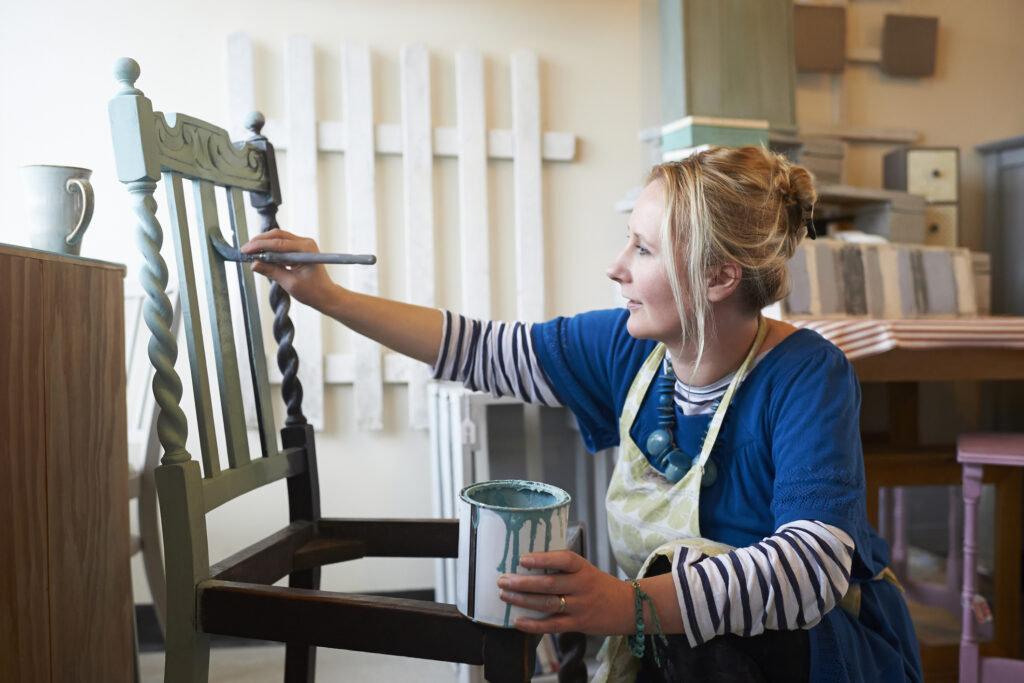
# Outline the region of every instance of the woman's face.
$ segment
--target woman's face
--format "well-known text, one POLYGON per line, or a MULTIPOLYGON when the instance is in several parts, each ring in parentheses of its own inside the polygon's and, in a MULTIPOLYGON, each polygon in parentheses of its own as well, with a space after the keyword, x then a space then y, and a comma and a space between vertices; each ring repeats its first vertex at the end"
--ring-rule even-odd
POLYGON ((627 299, 627 308, 630 313, 626 330, 635 338, 650 339, 673 345, 678 343, 682 327, 677 307, 672 294, 664 257, 661 251, 661 225, 664 201, 664 187, 662 181, 655 181, 644 188, 637 200, 628 223, 627 243, 622 251, 607 269, 607 276, 620 285, 622 296, 627 299))

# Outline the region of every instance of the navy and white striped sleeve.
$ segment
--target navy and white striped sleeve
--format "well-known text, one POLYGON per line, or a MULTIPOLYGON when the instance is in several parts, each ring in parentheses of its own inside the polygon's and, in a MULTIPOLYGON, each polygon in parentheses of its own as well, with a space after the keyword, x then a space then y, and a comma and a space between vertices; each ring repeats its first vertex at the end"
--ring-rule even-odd
POLYGON ((510 323, 476 320, 444 311, 442 342, 437 361, 433 367, 433 378, 461 382, 470 390, 487 392, 495 396, 513 396, 526 402, 552 406, 562 405, 551 385, 550 380, 539 363, 534 351, 531 330, 532 325, 521 323, 510 323))
POLYGON ((673 560, 673 576, 683 622, 690 645, 697 646, 718 635, 732 633, 744 636, 757 635, 766 630, 790 630, 811 628, 839 603, 849 586, 854 547, 851 537, 839 528, 814 521, 796 521, 781 526, 773 535, 756 544, 720 555, 709 557, 694 549, 679 547, 673 560))

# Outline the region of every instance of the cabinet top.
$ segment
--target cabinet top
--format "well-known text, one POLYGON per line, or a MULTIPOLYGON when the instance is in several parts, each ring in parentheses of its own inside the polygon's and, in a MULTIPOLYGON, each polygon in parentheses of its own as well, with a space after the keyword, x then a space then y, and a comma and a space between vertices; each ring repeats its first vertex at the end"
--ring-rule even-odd
POLYGON ((120 271, 123 278, 126 273, 126 265, 88 258, 39 250, 26 247, 0 243, 0 255, 5 255, 55 263, 62 263, 120 271))
POLYGON ((982 154, 995 153, 1010 149, 1014 149, 1020 147, 1024 147, 1024 135, 1007 138, 979 145, 975 147, 976 151, 982 154))

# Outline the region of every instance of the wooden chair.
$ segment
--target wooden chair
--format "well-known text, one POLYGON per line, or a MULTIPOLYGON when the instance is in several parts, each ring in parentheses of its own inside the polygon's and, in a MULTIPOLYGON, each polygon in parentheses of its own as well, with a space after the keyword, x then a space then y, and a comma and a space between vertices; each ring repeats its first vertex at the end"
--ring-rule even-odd
MULTIPOLYGON (((960 683, 1007 683, 1024 680, 1024 660, 993 656, 980 656, 973 597, 977 594, 977 562, 976 555, 977 511, 981 490, 984 466, 1024 468, 1024 434, 994 433, 962 435, 958 440, 957 457, 963 469, 964 526, 963 549, 963 587, 961 599, 962 625, 959 661, 960 683)), ((1019 599, 1008 604, 998 603, 994 609, 1015 612, 1020 608, 1019 599)), ((1020 509, 1008 511, 1017 518, 1016 533, 1020 534, 1020 509)), ((1021 574, 1019 556, 1016 560, 1017 575, 1021 574)))
MULTIPOLYGON (((488 681, 525 681, 531 679, 537 638, 514 630, 481 625, 462 616, 452 604, 319 591, 321 565, 364 557, 456 557, 458 541, 458 520, 321 519, 314 432, 303 416, 287 294, 274 284, 269 287, 287 417, 277 443, 253 272, 238 263, 238 290, 247 347, 243 355, 250 370, 261 453, 250 455, 224 254, 238 256, 221 235, 215 191, 223 187, 235 244, 248 241, 243 196, 247 191, 265 230, 275 227, 280 196, 273 147, 260 133, 264 119, 255 112, 248 123, 255 135, 244 143, 231 143, 225 130, 186 115, 154 113, 151 102, 134 84, 141 70, 133 60, 121 59, 113 70, 122 88, 108 105, 118 174, 131 195, 145 262, 140 275, 147 296, 145 317, 153 338, 148 352, 156 373, 152 388, 159 407, 158 433, 163 455, 156 473, 162 523, 167 583, 166 682, 205 681, 208 675, 210 633, 286 643, 285 681, 314 681, 316 646, 482 665, 488 681), (287 481, 289 524, 219 563, 209 564, 206 513, 228 502, 281 478, 287 481), (181 408, 182 382, 173 368, 178 346, 170 330, 172 310, 166 294, 167 268, 159 252, 163 237, 153 195, 161 178, 166 186, 168 210, 177 255, 178 277, 191 371, 201 463, 186 450, 187 420, 181 408), (193 258, 193 240, 202 266, 224 434, 226 466, 221 464, 193 258), (183 178, 192 180, 195 226, 190 231, 184 207, 183 178), (272 585, 287 575, 288 587, 272 585)), ((559 680, 586 680, 583 636, 568 633, 559 640, 564 654, 559 680)), ((571 547, 583 552, 581 528, 570 530, 571 547)))

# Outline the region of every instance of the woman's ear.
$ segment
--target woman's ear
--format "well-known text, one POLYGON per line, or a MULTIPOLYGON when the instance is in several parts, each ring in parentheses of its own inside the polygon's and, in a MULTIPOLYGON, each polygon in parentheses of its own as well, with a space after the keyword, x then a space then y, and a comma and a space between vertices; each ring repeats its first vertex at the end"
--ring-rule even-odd
POLYGON ((725 300, 737 289, 742 279, 742 268, 737 262, 727 261, 711 267, 709 271, 708 297, 711 302, 717 302, 725 300))

